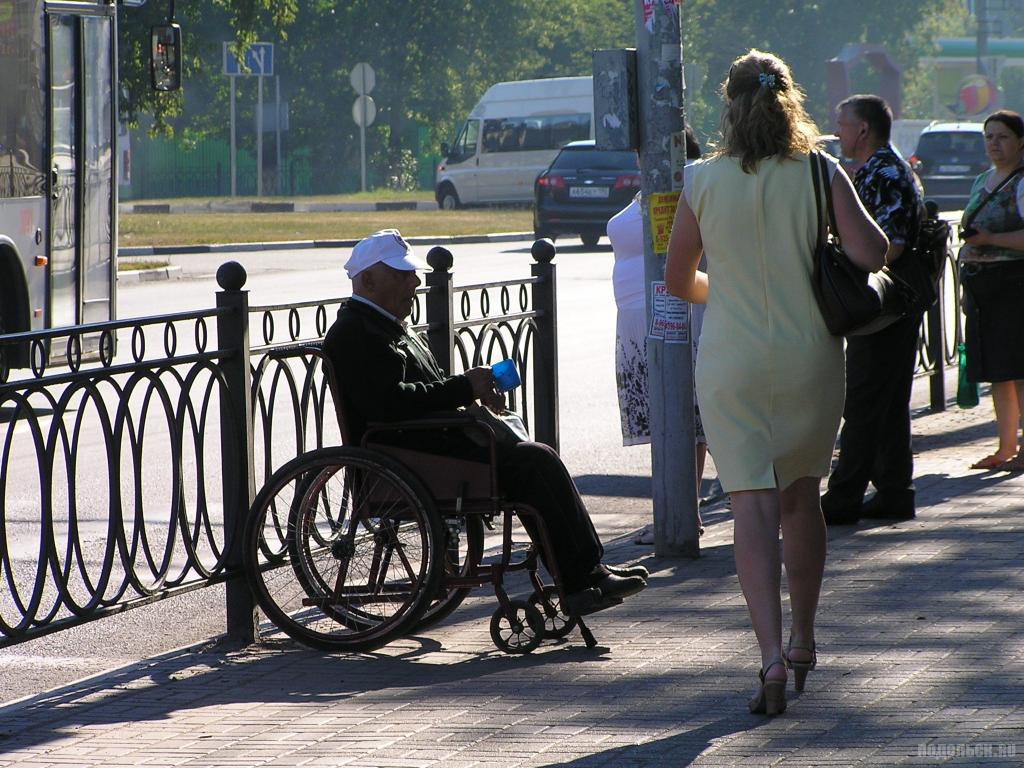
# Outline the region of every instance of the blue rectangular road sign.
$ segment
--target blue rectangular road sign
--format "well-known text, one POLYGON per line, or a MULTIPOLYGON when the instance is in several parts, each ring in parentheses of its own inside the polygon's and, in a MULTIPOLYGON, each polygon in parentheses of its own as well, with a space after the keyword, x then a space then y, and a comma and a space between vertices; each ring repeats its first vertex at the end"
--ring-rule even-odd
POLYGON ((262 75, 267 76, 274 76, 274 43, 258 42, 247 48, 244 58, 246 66, 249 71, 243 72, 237 59, 231 51, 231 43, 226 41, 222 43, 223 59, 223 74, 230 76, 262 75))

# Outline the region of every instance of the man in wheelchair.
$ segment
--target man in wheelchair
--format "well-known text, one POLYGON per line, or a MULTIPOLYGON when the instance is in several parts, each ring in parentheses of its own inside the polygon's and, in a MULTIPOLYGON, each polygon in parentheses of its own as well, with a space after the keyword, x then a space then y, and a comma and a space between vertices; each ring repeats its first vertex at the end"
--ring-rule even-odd
MULTIPOLYGON (((445 376, 428 347, 406 325, 421 281, 416 271, 428 268, 394 228, 374 233, 357 244, 344 267, 353 284, 352 299, 343 306, 325 338, 323 350, 332 365, 345 401, 350 441, 358 445, 369 422, 401 421, 426 417, 432 413, 455 410, 479 402, 497 412, 505 411, 504 396, 496 390, 489 367, 475 367, 459 375, 445 376)), ((648 571, 641 566, 619 567, 602 564, 603 547, 578 490, 557 453, 546 444, 527 442, 497 448, 498 490, 510 499, 535 508, 545 524, 566 597, 565 607, 570 614, 584 615, 608 608, 645 588, 648 571)), ((484 462, 488 461, 488 450, 477 445, 462 432, 429 430, 399 433, 394 444, 421 451, 484 462)), ((521 520, 535 542, 539 539, 528 515, 521 520)))

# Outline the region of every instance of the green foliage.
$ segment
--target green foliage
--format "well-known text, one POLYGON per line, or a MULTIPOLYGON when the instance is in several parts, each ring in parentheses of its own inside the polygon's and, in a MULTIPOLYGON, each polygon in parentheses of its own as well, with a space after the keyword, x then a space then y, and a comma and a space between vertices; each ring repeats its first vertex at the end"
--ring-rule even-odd
MULTIPOLYGON (((918 58, 930 52, 936 35, 962 28, 964 13, 960 0, 858 0, 819 0, 807 3, 781 3, 776 0, 748 0, 742 4, 725 0, 688 0, 683 6, 683 59, 688 62, 699 62, 708 74, 690 95, 689 113, 695 128, 705 136, 716 132, 720 106, 719 88, 733 59, 754 47, 782 56, 807 94, 808 109, 824 131, 832 130, 833 116, 828 113, 824 62, 836 56, 847 43, 883 44, 902 68, 914 95, 912 112, 924 108, 922 93, 930 93, 929 74, 918 67, 918 58)), ((853 90, 870 90, 873 76, 866 68, 854 72, 853 90)))
MULTIPOLYGON (((164 0, 152 0, 140 9, 122 9, 120 34, 123 113, 134 123, 140 114, 151 115, 150 132, 173 132, 191 143, 204 136, 228 138, 228 80, 221 75, 221 40, 234 40, 239 49, 258 39, 276 42, 276 68, 291 117, 287 145, 311 152, 315 192, 358 189, 359 134, 350 114, 355 95, 348 74, 362 60, 375 67, 377 119, 365 134, 375 184, 405 186, 415 174, 415 162, 436 154, 486 88, 496 81, 590 74, 593 49, 634 47, 636 0, 505 0, 493 3, 470 0, 303 0, 213 0, 177 4, 184 37, 185 94, 153 94, 148 83, 149 26, 164 22, 164 0)), ((845 43, 883 43, 905 70, 905 117, 929 115, 932 72, 917 65, 918 58, 931 52, 935 36, 965 34, 972 23, 959 0, 819 0, 797 3, 774 0, 686 0, 681 4, 683 61, 687 63, 688 118, 704 141, 716 133, 720 106, 719 87, 732 59, 753 47, 772 51, 785 58, 808 95, 808 108, 825 131, 832 127, 825 96, 825 61, 839 53, 845 43)), ((252 149, 255 78, 237 78, 239 145, 252 149)), ((855 89, 873 89, 873 73, 861 67, 853 75, 855 89)))

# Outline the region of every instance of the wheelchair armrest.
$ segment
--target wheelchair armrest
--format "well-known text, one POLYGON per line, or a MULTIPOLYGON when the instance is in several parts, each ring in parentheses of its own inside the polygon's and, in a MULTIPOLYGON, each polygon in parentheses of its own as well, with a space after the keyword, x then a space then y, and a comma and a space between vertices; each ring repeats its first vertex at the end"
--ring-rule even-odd
POLYGON ((429 412, 422 418, 411 420, 367 423, 362 440, 364 448, 372 435, 391 432, 416 431, 447 429, 476 430, 485 436, 491 464, 496 465, 496 438, 493 429, 486 423, 478 419, 471 413, 460 411, 429 412))

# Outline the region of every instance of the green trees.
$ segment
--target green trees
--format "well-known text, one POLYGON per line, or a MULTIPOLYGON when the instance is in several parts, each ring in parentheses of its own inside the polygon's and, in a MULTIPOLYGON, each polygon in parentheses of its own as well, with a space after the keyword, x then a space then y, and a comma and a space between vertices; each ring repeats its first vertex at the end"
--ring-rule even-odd
MULTIPOLYGON (((177 2, 185 49, 185 94, 153 94, 148 87, 148 28, 166 19, 165 0, 151 0, 141 9, 122 9, 121 24, 122 110, 129 119, 143 113, 152 115, 155 130, 169 126, 186 139, 202 135, 227 138, 228 82, 221 74, 221 41, 235 39, 244 44, 258 39, 274 41, 283 97, 290 105, 289 145, 310 150, 318 192, 350 188, 358 172, 358 134, 350 113, 355 95, 347 77, 353 65, 364 60, 376 70, 377 119, 367 136, 373 167, 382 175, 409 179, 409 152, 427 160, 489 85, 500 80, 590 74, 592 49, 630 47, 635 44, 634 0, 504 0, 495 3, 470 0, 215 0, 177 2)), ((928 52, 935 35, 967 32, 961 0, 819 0, 799 3, 774 0, 684 0, 683 60, 688 63, 689 118, 704 139, 712 136, 717 126, 718 88, 732 58, 754 46, 783 55, 807 91, 809 107, 824 129, 832 123, 826 112, 824 62, 849 42, 884 43, 905 68, 908 112, 925 106, 928 92, 925 75, 914 67, 918 57, 928 52)), ((252 79, 240 79, 240 126, 252 108, 252 79)), ((871 72, 857 72, 859 88, 871 88, 871 72)), ((249 126, 239 139, 244 147, 252 132, 249 126)))

